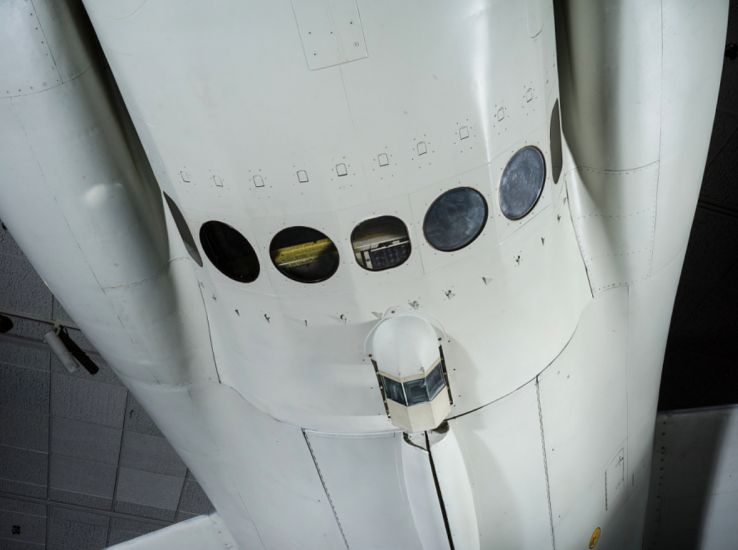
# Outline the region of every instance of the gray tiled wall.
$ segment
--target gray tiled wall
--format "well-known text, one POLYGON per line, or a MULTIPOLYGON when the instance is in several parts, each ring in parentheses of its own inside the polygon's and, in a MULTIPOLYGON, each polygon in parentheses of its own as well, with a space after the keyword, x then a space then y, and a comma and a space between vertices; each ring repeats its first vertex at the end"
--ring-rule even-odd
POLYGON ((99 370, 93 374, 82 368, 71 375, 48 350, 42 336, 55 322, 74 323, 26 261, 7 230, 0 229, 0 311, 12 313, 13 329, 0 336, 0 550, 101 549, 212 510, 211 504, 178 456, 151 420, 79 330, 68 328, 68 336, 86 352, 99 370))

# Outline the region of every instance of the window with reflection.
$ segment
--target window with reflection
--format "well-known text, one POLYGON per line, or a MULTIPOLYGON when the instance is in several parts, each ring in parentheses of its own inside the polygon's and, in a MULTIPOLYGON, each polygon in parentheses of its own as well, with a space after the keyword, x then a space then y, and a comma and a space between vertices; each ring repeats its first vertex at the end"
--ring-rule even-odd
POLYGON ((460 187, 448 191, 439 196, 431 205, 426 213, 423 225, 424 234, 429 244, 438 250, 448 252, 459 250, 471 244, 482 232, 486 224, 488 213, 487 203, 483 195, 474 189, 465 187, 460 187))
POLYGON ((254 249, 245 237, 233 227, 218 221, 209 221, 202 225, 200 232, 200 241, 206 255, 212 264, 222 273, 233 280, 244 283, 253 282, 259 276, 260 268, 258 258, 254 249))
POLYGON ((563 163, 563 153, 559 104, 558 98, 552 110, 550 126, 550 139, 551 153, 552 175, 554 183, 558 183, 561 174, 563 163))
POLYGON ((405 406, 412 406, 431 402, 439 393, 446 386, 441 364, 439 363, 424 376, 424 377, 401 383, 382 375, 382 379, 386 398, 405 406))
POLYGON ((169 197, 166 193, 162 193, 164 197, 172 215, 179 233, 191 258, 201 267, 203 267, 203 262, 199 252, 195 243, 195 240, 182 213, 174 200, 169 197))
POLYGON ((389 378, 382 376, 382 380, 385 392, 386 398, 402 405, 407 405, 403 389, 401 383, 389 378))
POLYGON ((543 155, 537 147, 527 146, 516 152, 508 162, 503 172, 499 188, 500 207, 503 213, 508 219, 515 220, 521 219, 530 213, 538 201, 543 191, 546 173, 546 167, 543 155))
POLYGON ((445 386, 445 381, 441 366, 440 364, 437 367, 433 368, 427 376, 427 389, 429 400, 433 400, 445 386))
POLYGON ((287 277, 296 281, 306 283, 317 283, 328 279, 336 272, 340 264, 339 253, 333 241, 320 231, 307 227, 297 226, 284 229, 275 235, 270 244, 270 256, 276 268, 287 277))
POLYGON ((360 266, 370 271, 380 271, 396 267, 403 264, 409 257, 411 252, 411 246, 406 225, 398 218, 391 216, 382 216, 364 221, 356 226, 351 235, 351 239, 354 252, 357 261, 360 266))
POLYGON ((419 379, 410 381, 403 384, 406 394, 407 402, 408 406, 411 406, 428 402, 429 400, 426 382, 426 378, 421 378, 419 379))

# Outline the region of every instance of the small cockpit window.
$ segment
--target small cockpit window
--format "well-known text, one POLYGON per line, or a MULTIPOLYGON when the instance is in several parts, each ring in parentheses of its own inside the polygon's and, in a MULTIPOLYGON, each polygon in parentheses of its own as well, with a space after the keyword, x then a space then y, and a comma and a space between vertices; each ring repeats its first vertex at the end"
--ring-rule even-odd
POLYGON ((487 221, 488 209, 486 201, 480 192, 470 188, 462 187, 450 190, 439 196, 431 205, 426 214, 423 225, 423 230, 426 238, 430 245, 441 251, 450 252, 466 247, 480 235, 487 221))
POLYGON ((360 266, 371 271, 379 271, 396 267, 404 263, 410 255, 411 249, 407 228, 400 219, 390 216, 381 216, 363 222, 356 226, 351 235, 352 245, 356 259, 360 266))
POLYGON ((425 377, 401 383, 386 377, 382 376, 383 384, 386 398, 406 406, 412 406, 430 402, 436 397, 445 386, 445 380, 440 363, 428 372, 425 377))
POLYGON ((518 220, 526 216, 534 207, 542 194, 546 173, 545 159, 539 149, 528 145, 516 152, 508 162, 503 172, 499 190, 500 207, 504 215, 511 220, 518 220))
POLYGON ((445 386, 445 381, 441 366, 440 365, 431 370, 426 379, 427 381, 427 388, 429 400, 433 400, 445 386))
POLYGON ((277 269, 286 276, 296 281, 306 283, 315 283, 323 281, 329 278, 337 271, 340 262, 338 250, 333 242, 324 233, 308 227, 297 226, 285 229, 276 234, 270 243, 270 254, 273 262, 277 269))
POLYGON ((410 381, 403 384, 405 390, 408 406, 411 406, 428 402, 427 379, 425 378, 422 378, 410 381))
POLYGON ((204 251, 208 258, 216 268, 228 277, 239 282, 246 283, 253 282, 258 277, 260 270, 258 258, 251 244, 235 229, 224 223, 216 221, 208 221, 200 228, 200 240, 204 251))
POLYGON ((389 378, 382 376, 382 381, 384 388, 386 398, 402 405, 407 405, 402 385, 401 383, 389 378))

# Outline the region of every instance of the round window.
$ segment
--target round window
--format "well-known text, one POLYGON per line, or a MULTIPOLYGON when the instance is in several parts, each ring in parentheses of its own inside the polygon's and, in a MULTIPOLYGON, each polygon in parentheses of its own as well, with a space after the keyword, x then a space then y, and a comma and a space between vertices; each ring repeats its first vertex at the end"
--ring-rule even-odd
POLYGON ((323 281, 331 277, 339 267, 340 260, 338 251, 334 243, 323 233, 311 228, 298 226, 285 229, 275 235, 270 245, 270 256, 276 268, 286 276, 294 280, 305 283, 315 283, 323 281))
POLYGON ((260 270, 258 258, 251 244, 238 231, 226 224, 216 221, 208 221, 200 228, 200 240, 204 251, 208 258, 216 268, 228 277, 239 282, 246 283, 253 282, 258 277, 260 270))
POLYGON ((411 247, 406 225, 399 219, 391 216, 382 216, 364 221, 355 227, 351 235, 352 245, 356 259, 360 266, 371 271, 379 271, 396 267, 404 263, 410 255, 411 247))
POLYGON ((562 169, 563 161, 563 153, 561 131, 562 133, 558 98, 553 108, 551 117, 550 128, 551 156, 551 165, 552 177, 555 184, 558 183, 562 169))
POLYGON ((499 189, 500 208, 505 216, 512 220, 518 220, 524 217, 533 209, 540 197, 543 189, 546 172, 545 160, 541 152, 537 148, 529 146, 518 150, 509 161, 503 173, 499 189))
POLYGON ((482 194, 471 188, 462 187, 450 190, 441 195, 432 203, 425 216, 423 230, 427 241, 436 249, 448 252, 458 250, 467 246, 478 237, 484 228, 487 219, 488 211, 487 203, 482 194))
POLYGON ((174 220, 177 228, 188 252, 194 261, 201 267, 203 267, 202 259, 199 252, 196 247, 195 240, 183 215, 174 201, 165 193, 162 195, 164 196, 174 220))

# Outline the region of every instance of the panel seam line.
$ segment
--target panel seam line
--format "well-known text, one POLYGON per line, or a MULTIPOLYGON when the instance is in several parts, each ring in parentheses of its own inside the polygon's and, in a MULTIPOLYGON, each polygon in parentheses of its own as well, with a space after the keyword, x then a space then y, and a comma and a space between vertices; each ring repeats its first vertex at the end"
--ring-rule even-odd
POLYGON ((327 498, 345 545, 348 550, 350 550, 350 548, 337 513, 326 485, 325 480, 318 464, 314 451, 307 435, 306 431, 302 429, 302 433, 306 443, 318 475, 327 498))
POLYGON ((455 550, 453 542, 453 538, 441 490, 440 485, 431 451, 431 446, 427 430, 425 433, 425 438, 432 476, 437 494, 445 529, 447 534, 450 550, 455 550))
POLYGON ((544 469, 548 507, 550 526, 550 532, 552 547, 553 550, 555 550, 555 543, 553 517, 551 499, 549 476, 547 461, 547 457, 545 441, 544 428, 542 414, 542 408, 540 392, 540 385, 539 378, 536 376, 536 392, 539 418, 544 469))

